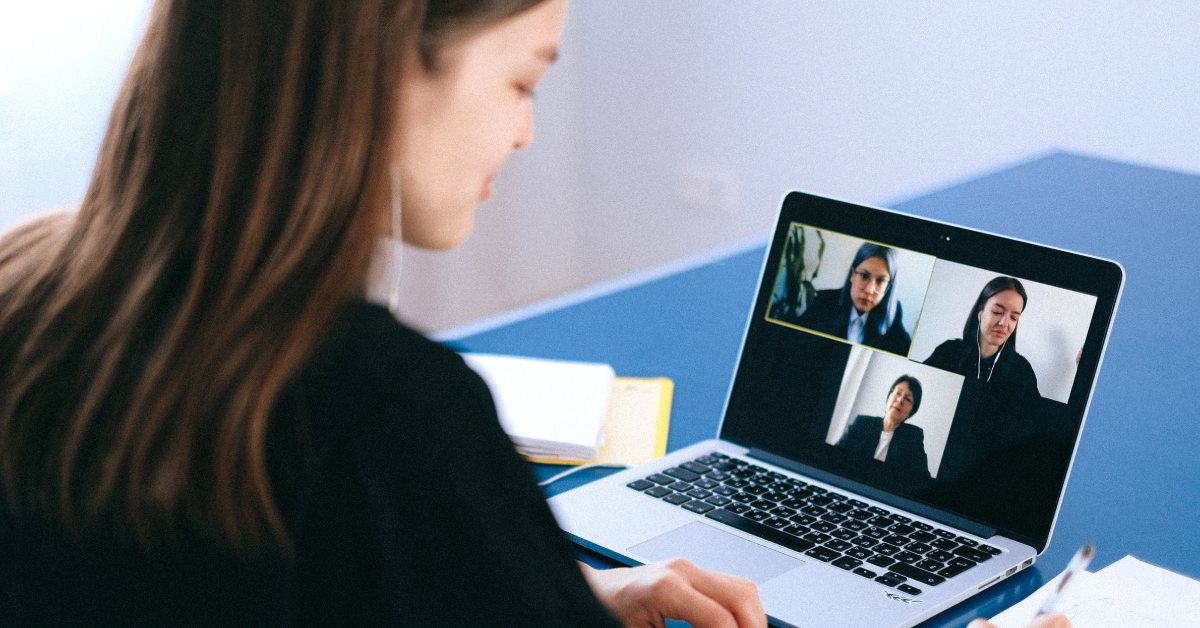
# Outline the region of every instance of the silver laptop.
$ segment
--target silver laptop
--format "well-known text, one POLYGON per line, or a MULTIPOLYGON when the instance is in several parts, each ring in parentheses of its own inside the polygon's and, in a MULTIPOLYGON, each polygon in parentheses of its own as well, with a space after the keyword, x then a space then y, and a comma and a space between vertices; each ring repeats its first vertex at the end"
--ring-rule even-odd
POLYGON ((754 580, 773 625, 806 627, 901 627, 913 625, 1033 564, 1050 539, 1124 281, 1124 270, 1114 262, 880 209, 794 192, 784 198, 718 435, 654 461, 555 496, 549 501, 562 527, 576 542, 631 566, 681 556, 705 567, 754 580))

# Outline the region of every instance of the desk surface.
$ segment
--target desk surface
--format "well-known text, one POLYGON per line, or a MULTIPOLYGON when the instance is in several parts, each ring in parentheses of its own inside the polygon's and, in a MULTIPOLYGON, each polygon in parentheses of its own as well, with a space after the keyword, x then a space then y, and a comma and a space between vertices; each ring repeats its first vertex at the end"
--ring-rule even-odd
MULTIPOLYGON (((891 206, 897 210, 1116 260, 1127 269, 1126 285, 1051 544, 1034 569, 926 623, 930 626, 960 625, 977 613, 989 614, 1010 604, 1063 569, 1076 548, 1089 539, 1099 546, 1093 569, 1099 569, 1128 554, 1194 578, 1200 578, 1200 543, 1194 535, 1200 512, 1200 317, 1191 309, 1200 299, 1200 283, 1192 276, 1200 267, 1200 177, 1059 152, 891 206)), ((451 341, 460 349, 611 363, 620 376, 670 376, 676 385, 668 449, 672 450, 715 436, 762 264, 765 242, 673 273, 451 341)), ((574 483, 565 480, 556 490, 568 490, 574 483)))

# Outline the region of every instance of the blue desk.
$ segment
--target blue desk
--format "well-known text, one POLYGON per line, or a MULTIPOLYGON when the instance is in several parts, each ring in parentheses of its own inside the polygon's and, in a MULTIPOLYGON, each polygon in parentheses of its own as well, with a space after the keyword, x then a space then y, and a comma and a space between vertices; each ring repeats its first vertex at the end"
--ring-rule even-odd
MULTIPOLYGON (((1013 603, 1064 568, 1076 548, 1089 539, 1099 546, 1093 569, 1099 569, 1128 554, 1195 578, 1200 578, 1200 454, 1200 318, 1194 304, 1200 303, 1200 177, 1069 154, 1056 153, 891 206, 898 210, 1108 258, 1122 263, 1127 272, 1126 286, 1052 541, 1036 567, 922 625, 959 626, 980 613, 989 615, 1013 603)), ((664 276, 451 341, 461 349, 611 363, 620 376, 670 376, 676 383, 669 450, 715 436, 762 262, 765 242, 664 276)), ((582 474, 581 478, 561 481, 555 492, 599 476, 582 474)), ((552 469, 538 468, 545 477, 552 469)))

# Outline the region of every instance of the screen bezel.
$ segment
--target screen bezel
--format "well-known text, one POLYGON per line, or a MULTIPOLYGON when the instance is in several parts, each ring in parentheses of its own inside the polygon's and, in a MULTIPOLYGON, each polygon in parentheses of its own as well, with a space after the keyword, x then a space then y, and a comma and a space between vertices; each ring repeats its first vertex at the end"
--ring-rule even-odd
POLYGON ((774 461, 793 460, 798 468, 824 471, 822 479, 836 484, 838 478, 845 478, 848 490, 869 487, 874 498, 903 508, 921 510, 920 514, 954 525, 969 521, 1035 547, 1040 554, 1049 540, 1073 459, 1124 282, 1124 270, 1116 262, 896 212, 793 191, 784 197, 769 251, 766 256, 753 311, 726 404, 719 437, 766 454, 774 461), (1012 525, 959 508, 909 495, 867 477, 846 475, 846 468, 830 468, 830 458, 813 452, 782 445, 778 433, 765 433, 748 400, 757 366, 747 359, 747 353, 764 334, 778 334, 778 323, 768 320, 767 314, 788 230, 792 222, 934 256, 946 260, 1097 297, 1065 413, 1072 430, 1069 458, 1056 467, 1056 477, 1046 478, 1049 489, 1057 489, 1057 499, 1025 517, 1029 524, 1012 525))

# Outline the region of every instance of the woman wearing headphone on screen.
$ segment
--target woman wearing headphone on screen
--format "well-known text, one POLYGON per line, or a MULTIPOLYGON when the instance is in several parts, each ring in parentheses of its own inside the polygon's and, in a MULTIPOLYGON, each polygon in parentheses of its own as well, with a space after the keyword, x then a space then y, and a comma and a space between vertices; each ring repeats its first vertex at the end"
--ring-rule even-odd
POLYGON ((159 0, 114 107, 88 191, 78 212, 35 217, 0 240, 0 626, 325 626, 662 626, 664 618, 680 618, 698 627, 766 626, 753 583, 676 561, 630 569, 581 570, 530 473, 499 426, 487 386, 453 352, 405 326, 367 296, 394 301, 394 253, 399 240, 424 248, 449 249, 467 237, 474 213, 508 154, 532 141, 531 93, 556 55, 566 0, 159 0))
POLYGON ((1021 396, 1038 394, 1036 375, 1028 361, 1017 352, 1016 342, 1019 319, 1027 304, 1027 293, 1018 279, 1001 276, 991 280, 983 287, 964 325, 962 339, 947 340, 937 347, 924 364, 957 373, 969 379, 1011 387, 1021 396))

